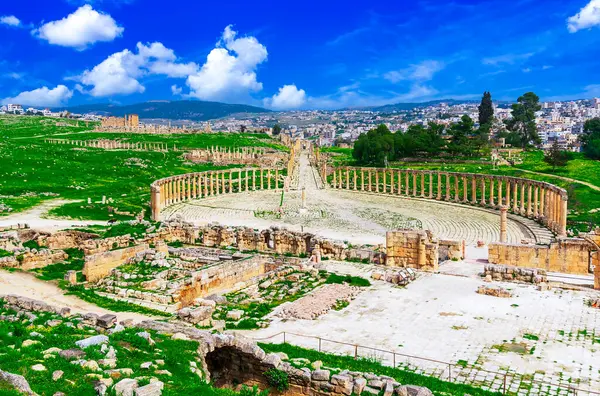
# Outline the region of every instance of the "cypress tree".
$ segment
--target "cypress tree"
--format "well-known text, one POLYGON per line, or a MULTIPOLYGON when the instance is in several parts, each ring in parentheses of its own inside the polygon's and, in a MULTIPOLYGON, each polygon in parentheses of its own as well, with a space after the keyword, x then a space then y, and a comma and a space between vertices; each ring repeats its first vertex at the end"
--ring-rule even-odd
POLYGON ((486 91, 483 95, 480 106, 478 107, 479 111, 479 125, 485 125, 489 124, 493 121, 494 113, 493 105, 491 95, 491 93, 486 91))

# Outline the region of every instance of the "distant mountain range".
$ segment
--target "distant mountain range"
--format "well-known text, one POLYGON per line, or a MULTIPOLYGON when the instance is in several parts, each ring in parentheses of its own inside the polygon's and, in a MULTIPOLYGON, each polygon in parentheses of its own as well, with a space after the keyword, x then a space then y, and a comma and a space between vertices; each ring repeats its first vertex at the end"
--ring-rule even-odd
MULTIPOLYGON (((365 108, 368 110, 380 112, 387 112, 402 111, 411 110, 417 108, 423 108, 431 106, 435 106, 444 103, 451 105, 463 104, 467 103, 471 104, 480 103, 480 100, 466 100, 444 99, 441 100, 437 100, 425 102, 409 103, 399 103, 380 106, 365 108)), ((500 101, 493 101, 498 105, 504 105, 510 102, 500 101)))
POLYGON ((129 105, 99 104, 82 105, 59 109, 78 114, 89 113, 100 115, 121 117, 127 114, 138 114, 141 119, 159 119, 180 120, 203 121, 220 118, 239 113, 267 113, 271 110, 253 106, 238 104, 229 104, 217 102, 199 101, 151 101, 129 105))

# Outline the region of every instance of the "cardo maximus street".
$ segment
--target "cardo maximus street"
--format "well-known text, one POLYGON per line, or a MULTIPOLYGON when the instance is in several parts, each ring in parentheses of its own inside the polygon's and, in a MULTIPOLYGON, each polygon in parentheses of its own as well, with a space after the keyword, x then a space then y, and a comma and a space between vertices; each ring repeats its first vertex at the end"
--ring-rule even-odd
MULTIPOLYGON (((290 191, 283 194, 283 213, 277 211, 282 198, 281 191, 267 190, 209 197, 173 205, 164 209, 160 215, 163 220, 180 218, 196 224, 204 224, 214 222, 231 226, 248 226, 261 229, 276 225, 282 226, 294 231, 306 231, 324 237, 356 243, 369 243, 374 244, 383 242, 387 230, 404 228, 429 230, 441 239, 465 240, 467 244, 474 244, 478 241, 494 242, 499 240, 499 216, 497 211, 429 200, 354 192, 324 188, 318 172, 310 163, 307 152, 302 152, 299 157, 299 168, 294 176, 290 191), (305 189, 306 203, 302 206, 302 193, 305 189)), ((518 243, 525 239, 547 244, 551 236, 550 232, 533 221, 522 217, 509 215, 507 229, 508 243, 518 243)))

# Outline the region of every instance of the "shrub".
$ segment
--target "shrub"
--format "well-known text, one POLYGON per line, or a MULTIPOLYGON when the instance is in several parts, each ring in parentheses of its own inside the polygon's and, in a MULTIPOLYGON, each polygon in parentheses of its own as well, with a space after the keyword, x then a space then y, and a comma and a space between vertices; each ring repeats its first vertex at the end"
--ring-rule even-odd
POLYGON ((260 391, 256 385, 251 388, 244 385, 240 391, 238 396, 268 396, 269 392, 267 390, 261 391, 260 391))
POLYGON ((35 249, 39 250, 41 248, 37 241, 32 239, 32 240, 27 241, 22 244, 24 248, 35 249))
POLYGON ((2 257, 6 257, 13 256, 13 253, 7 251, 2 249, 0 249, 0 258, 2 257))
POLYGON ((283 392, 289 389, 289 381, 288 374, 284 371, 273 368, 265 372, 264 375, 266 377, 268 384, 280 392, 283 392))

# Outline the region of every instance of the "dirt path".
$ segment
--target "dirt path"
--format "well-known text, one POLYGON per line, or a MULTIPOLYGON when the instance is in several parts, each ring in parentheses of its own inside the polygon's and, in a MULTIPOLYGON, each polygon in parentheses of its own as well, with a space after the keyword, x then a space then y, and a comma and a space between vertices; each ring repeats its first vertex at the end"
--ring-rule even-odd
POLYGON ((19 224, 28 224, 30 228, 43 231, 52 232, 71 227, 83 227, 96 224, 103 225, 107 223, 104 221, 97 221, 54 218, 48 217, 48 212, 52 209, 69 203, 78 202, 71 200, 55 199, 53 200, 47 200, 36 206, 25 211, 12 214, 4 217, 0 217, 0 227, 12 226, 19 224))
POLYGON ((132 319, 136 322, 155 318, 138 313, 126 312, 115 312, 101 308, 93 304, 84 301, 74 296, 64 294, 64 291, 51 282, 45 282, 38 279, 32 274, 23 272, 14 272, 0 271, 0 294, 11 294, 23 296, 43 301, 48 304, 56 306, 71 308, 71 313, 84 313, 91 312, 99 314, 104 314, 108 313, 117 315, 119 321, 126 319, 132 319))
POLYGON ((583 181, 571 178, 555 175, 539 172, 524 169, 516 168, 514 168, 527 173, 533 174, 550 177, 558 179, 565 181, 572 182, 584 185, 596 191, 600 191, 600 187, 595 185, 588 182, 583 181))

